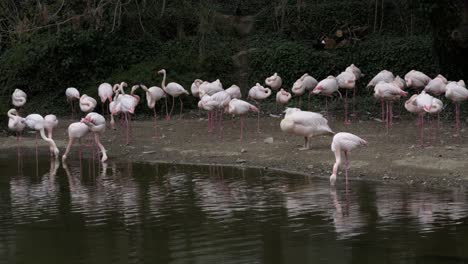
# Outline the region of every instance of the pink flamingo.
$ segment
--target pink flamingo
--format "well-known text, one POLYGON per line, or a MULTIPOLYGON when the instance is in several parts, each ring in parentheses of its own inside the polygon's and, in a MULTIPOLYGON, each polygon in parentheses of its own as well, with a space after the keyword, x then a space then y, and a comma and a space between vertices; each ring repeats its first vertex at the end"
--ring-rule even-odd
POLYGON ((421 89, 425 87, 431 80, 432 79, 420 71, 412 70, 411 71, 407 73, 404 77, 406 84, 408 88, 421 89))
POLYGON ((305 140, 304 147, 299 150, 305 150, 310 149, 310 139, 315 136, 329 134, 335 134, 328 125, 328 121, 321 114, 313 112, 306 111, 302 111, 297 108, 286 108, 285 112, 285 116, 280 123, 281 130, 284 132, 300 136, 303 136, 305 140))
POLYGON ((287 105, 290 100, 292 96, 291 97, 291 93, 287 92, 282 88, 276 94, 276 103, 282 105, 287 105))
POLYGON ((36 131, 36 153, 37 151, 37 132, 39 132, 43 140, 44 140, 49 143, 50 148, 53 149, 53 154, 54 152, 55 157, 58 157, 59 151, 53 139, 52 138, 48 138, 45 134, 44 127, 45 122, 43 117, 41 115, 37 114, 31 114, 25 117, 22 122, 24 122, 29 129, 32 129, 36 131))
POLYGON ((244 118, 244 117, 249 111, 258 112, 258 108, 251 104, 245 101, 239 99, 233 98, 229 103, 227 108, 227 112, 232 115, 235 115, 240 116, 240 128, 241 126, 240 133, 240 141, 242 142, 243 138, 244 118))
POLYGON ((237 99, 241 99, 242 96, 241 91, 239 86, 235 85, 231 85, 230 87, 225 90, 231 97, 232 99, 236 98, 237 99))
POLYGON ((463 80, 462 80, 458 82, 449 82, 446 86, 446 90, 445 94, 446 98, 450 99, 455 104, 456 120, 456 124, 457 136, 461 135, 460 134, 460 102, 465 101, 468 99, 468 91, 465 87, 463 80))
MULTIPOLYGON (((353 64, 352 64, 346 68, 345 71, 346 72, 353 73, 353 74, 355 77, 355 81, 359 80, 361 77, 365 76, 358 67, 353 64)), ((353 115, 356 115, 355 106, 356 88, 356 86, 354 86, 353 91, 353 115)))
MULTIPOLYGON (((293 93, 298 96, 301 96, 307 91, 308 92, 312 91, 315 88, 317 84, 318 83, 316 79, 311 76, 307 73, 305 73, 294 83, 292 89, 292 93, 293 93)), ((310 94, 309 92, 308 98, 308 110, 310 107, 310 94)), ((300 105, 302 101, 301 97, 300 98, 299 105, 300 105)))
POLYGON ((231 96, 227 92, 223 90, 212 95, 211 98, 212 101, 216 102, 216 107, 219 111, 220 109, 219 118, 220 118, 219 123, 219 129, 221 133, 221 138, 223 135, 223 111, 228 105, 231 100, 231 96))
POLYGON ((345 157, 345 171, 346 187, 348 184, 348 165, 349 167, 348 153, 352 150, 359 146, 365 146, 369 143, 367 141, 353 134, 345 132, 340 132, 335 135, 332 142, 331 146, 331 150, 335 153, 335 162, 333 166, 333 171, 330 177, 330 184, 335 185, 338 172, 339 165, 341 164, 342 158, 342 152, 345 157))
POLYGON ((271 88, 273 90, 278 90, 282 85, 282 78, 276 73, 275 73, 271 76, 266 78, 265 80, 265 84, 271 88))
POLYGON ((85 94, 83 94, 80 98, 79 100, 80 110, 85 113, 88 113, 93 111, 97 104, 97 101, 93 98, 85 94))
POLYGON ((211 96, 207 94, 205 94, 205 95, 201 97, 201 99, 198 103, 198 107, 203 110, 205 110, 207 111, 208 119, 208 132, 212 132, 212 131, 214 127, 214 112, 212 111, 216 110, 218 103, 211 99, 211 96))
MULTIPOLYGON (((53 137, 53 130, 58 124, 58 120, 56 116, 52 114, 51 114, 44 116, 44 127, 48 134, 47 136, 52 139, 53 137)), ((50 148, 50 154, 53 155, 53 152, 54 150, 51 146, 50 148)))
POLYGON ((181 105, 180 110, 180 119, 182 115, 183 105, 183 103, 180 97, 180 95, 185 94, 189 94, 180 84, 173 82, 168 83, 166 87, 166 71, 167 70, 163 69, 159 71, 158 70, 158 74, 163 74, 163 78, 161 86, 165 93, 170 95, 171 96, 173 100, 171 110, 168 114, 167 110, 167 97, 166 100, 166 120, 170 120, 171 119, 171 115, 175 104, 174 99, 176 97, 178 97, 181 105))
POLYGON ((257 107, 259 111, 257 113, 257 131, 260 132, 259 118, 260 114, 260 101, 265 99, 269 97, 271 94, 271 89, 263 87, 258 83, 254 86, 249 90, 248 97, 252 99, 257 103, 257 107))
POLYGON ((448 82, 447 79, 443 76, 439 74, 435 78, 430 81, 429 82, 424 89, 427 93, 437 96, 439 96, 445 93, 445 88, 448 82))
POLYGON ((206 94, 211 96, 217 92, 223 91, 223 87, 222 84, 218 78, 216 81, 210 82, 205 81, 201 84, 199 86, 199 96, 200 98, 204 96, 206 94))
POLYGON ((120 83, 122 84, 115 84, 113 87, 114 98, 113 99, 109 104, 110 120, 110 124, 112 129, 115 130, 115 124, 114 115, 118 115, 121 111, 121 107, 120 98, 121 97, 120 90, 120 86, 126 86, 128 85, 124 82, 120 83))
POLYGON ((191 92, 194 97, 199 98, 200 98, 199 92, 199 88, 200 86, 203 82, 202 80, 198 79, 194 80, 194 81, 191 86, 191 92))
POLYGON ((69 102, 71 106, 71 115, 72 119, 74 118, 75 110, 74 101, 78 101, 80 99, 80 95, 79 91, 75 88, 74 87, 70 87, 66 89, 65 93, 67 100, 68 104, 69 102))
POLYGON ((105 132, 106 125, 106 121, 104 117, 98 113, 92 112, 88 114, 87 113, 86 117, 81 120, 81 123, 83 123, 88 126, 89 130, 94 133, 95 141, 96 145, 98 146, 101 151, 102 155, 101 162, 103 162, 107 161, 107 155, 106 150, 102 144, 100 140, 100 136, 105 132))
POLYGON ((130 114, 134 114, 135 113, 135 109, 138 104, 140 99, 138 95, 134 94, 134 93, 139 87, 139 85, 134 85, 131 90, 131 94, 130 95, 126 94, 125 93, 123 89, 123 85, 120 85, 119 88, 121 95, 117 97, 116 101, 117 101, 116 107, 115 105, 116 110, 119 110, 124 114, 126 126, 126 142, 127 146, 129 144, 130 122, 130 114))
POLYGON ((326 97, 326 108, 325 112, 327 116, 328 114, 328 97, 332 97, 332 94, 336 92, 342 97, 340 92, 338 90, 339 87, 336 78, 333 76, 329 76, 325 79, 320 81, 317 85, 310 93, 315 94, 320 94, 326 97))
POLYGON ((103 112, 105 110, 105 106, 106 101, 112 102, 113 98, 113 94, 114 94, 112 85, 108 83, 103 83, 99 85, 98 90, 98 95, 100 98, 102 105, 103 112))
POLYGON ((388 83, 381 80, 374 88, 374 97, 381 101, 382 111, 382 121, 386 121, 387 132, 388 132, 388 128, 392 126, 393 121, 393 102, 400 99, 401 96, 406 97, 408 93, 404 91, 394 82, 388 83), (384 101, 386 104, 386 115, 384 115, 384 101))
POLYGON ((385 70, 383 70, 380 72, 368 83, 367 87, 374 87, 381 81, 389 83, 394 81, 395 77, 392 72, 385 70))
POLYGON ((20 140, 21 136, 20 136, 26 125, 23 121, 22 123, 23 118, 19 116, 17 110, 13 108, 8 111, 7 114, 9 118, 8 125, 9 130, 10 130, 16 133, 17 142, 18 148, 18 157, 20 154, 20 140))
POLYGON ((146 93, 147 104, 148 108, 152 109, 154 114, 154 121, 155 137, 157 137, 157 119, 156 108, 155 106, 158 101, 163 98, 166 98, 166 95, 164 91, 159 87, 155 86, 148 88, 144 85, 140 83, 140 86, 146 93))
POLYGON ((424 113, 430 111, 432 107, 432 97, 423 91, 422 96, 421 94, 417 95, 416 94, 414 95, 409 99, 405 102, 405 107, 409 112, 418 114, 418 123, 417 123, 420 130, 420 136, 421 146, 425 145, 424 144, 424 113))
POLYGON ((349 124, 351 123, 349 119, 348 118, 348 104, 347 100, 348 96, 348 90, 352 89, 353 90, 355 89, 356 83, 356 76, 353 72, 352 70, 348 71, 345 71, 339 74, 336 78, 336 80, 338 83, 339 88, 345 89, 346 90, 345 97, 345 111, 344 122, 345 124, 349 124))
POLYGON ((80 157, 81 159, 81 138, 82 138, 87 135, 89 131, 89 126, 82 122, 75 122, 71 124, 70 124, 68 128, 68 133, 69 141, 65 152, 62 157, 62 162, 65 162, 72 147, 75 140, 78 139, 80 142, 80 150, 79 148, 80 157))
POLYGON ((12 95, 12 104, 13 104, 15 108, 19 108, 23 107, 27 100, 27 95, 23 90, 19 89, 15 89, 12 95))

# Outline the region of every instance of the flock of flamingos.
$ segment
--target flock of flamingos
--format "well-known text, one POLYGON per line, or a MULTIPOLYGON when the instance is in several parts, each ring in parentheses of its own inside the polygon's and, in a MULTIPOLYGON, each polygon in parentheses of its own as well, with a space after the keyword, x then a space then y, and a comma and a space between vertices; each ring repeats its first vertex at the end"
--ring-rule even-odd
MULTIPOLYGON (((459 134, 460 120, 460 102, 468 100, 468 91, 463 80, 457 82, 448 80, 441 74, 432 79, 420 71, 412 70, 405 75, 403 79, 384 69, 370 81, 367 87, 374 87, 374 97, 382 102, 382 117, 387 127, 392 126, 392 103, 409 94, 403 89, 412 88, 420 92, 411 96, 405 103, 405 107, 408 111, 420 115, 418 124, 422 132, 424 121, 424 114, 438 115, 444 108, 442 101, 436 97, 444 95, 456 105, 456 127, 459 134)), ((236 84, 224 90, 219 79, 213 82, 209 82, 196 79, 191 86, 191 94, 199 99, 198 108, 208 111, 208 130, 212 131, 219 116, 219 125, 222 126, 223 113, 240 116, 240 141, 243 137, 243 117, 249 112, 256 112, 259 121, 260 102, 271 95, 273 89, 276 93, 276 103, 283 105, 287 105, 293 95, 282 88, 282 78, 277 73, 265 79, 266 88, 258 83, 248 91, 248 98, 255 102, 256 106, 241 99, 241 90, 236 84)), ((180 96, 190 93, 179 84, 174 82, 166 83, 166 69, 157 72, 163 75, 162 88, 154 86, 149 88, 143 85, 134 85, 129 95, 124 92, 125 82, 113 86, 107 83, 101 84, 97 91, 103 105, 107 102, 110 115, 110 126, 115 129, 114 115, 123 115, 126 122, 126 140, 128 145, 129 137, 128 129, 130 114, 134 114, 135 108, 141 98, 134 92, 140 88, 145 91, 148 107, 154 111, 155 125, 156 129, 156 102, 165 97, 166 111, 166 120, 170 120, 174 107, 174 98, 179 97, 181 114, 183 106, 180 96), (168 111, 166 95, 172 96, 172 108, 168 111)), ((329 182, 334 186, 343 153, 345 160, 346 184, 348 172, 348 153, 356 147, 368 144, 365 140, 353 134, 342 132, 335 134, 328 125, 327 119, 321 114, 294 108, 286 108, 284 117, 280 124, 282 131, 306 138, 304 148, 308 150, 311 137, 326 134, 334 134, 331 147, 336 159, 329 182)), ((74 101, 79 101, 80 110, 87 114, 81 121, 70 124, 68 128, 69 142, 61 160, 65 161, 75 140, 79 140, 90 132, 94 133, 95 141, 102 154, 101 162, 107 161, 106 150, 99 139, 106 128, 106 120, 103 115, 93 112, 97 104, 95 99, 85 94, 81 95, 77 89, 71 87, 66 89, 67 100, 71 105, 73 117, 74 101)), ((291 91, 295 96, 301 96, 306 93, 325 96, 328 109, 328 98, 337 93, 341 97, 340 89, 345 89, 345 124, 349 124, 347 99, 349 90, 355 94, 357 81, 363 76, 359 68, 352 64, 336 77, 329 76, 319 82, 307 73, 300 77, 293 85, 291 91)), ((8 111, 10 130, 17 133, 18 143, 20 133, 26 128, 36 130, 36 148, 37 146, 37 132, 49 143, 51 155, 58 159, 59 151, 52 137, 53 130, 59 123, 55 115, 42 116, 38 114, 30 114, 23 119, 15 108, 21 108, 26 102, 27 94, 18 88, 12 95, 12 103, 16 107, 8 111), (44 134, 47 129, 48 135, 44 134)))

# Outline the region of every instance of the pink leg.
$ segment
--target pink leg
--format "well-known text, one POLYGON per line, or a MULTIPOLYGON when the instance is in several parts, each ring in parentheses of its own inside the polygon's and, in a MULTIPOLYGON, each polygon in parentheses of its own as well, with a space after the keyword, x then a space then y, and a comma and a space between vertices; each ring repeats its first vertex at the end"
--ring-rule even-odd
POLYGON ((244 120, 243 120, 244 118, 242 114, 240 117, 240 128, 241 126, 240 135, 240 140, 242 143, 243 139, 243 132, 244 120))
POLYGON ((157 130, 157 118, 156 107, 153 108, 154 118, 154 125, 155 137, 156 139, 158 135, 157 130))
POLYGON ((386 128, 387 133, 388 135, 389 127, 389 104, 390 103, 386 102, 386 118, 385 116, 386 128))
POLYGON ((20 147, 19 136, 19 132, 16 132, 17 146, 17 153, 19 159, 20 157, 20 147))
POLYGON ((125 115, 126 132, 126 145, 129 145, 129 126, 128 115, 127 117, 128 113, 123 114, 125 115))
POLYGON ((165 98, 166 117, 165 118, 168 122, 170 120, 170 116, 168 112, 167 95, 165 98))
POLYGON ((223 109, 221 109, 220 112, 220 135, 222 141, 223 139, 223 109))
POLYGON ((175 99, 176 98, 172 97, 172 104, 171 109, 169 113, 169 119, 170 121, 171 117, 173 110, 175 106, 175 99))
POLYGON ((356 87, 354 87, 353 92, 353 98, 352 102, 353 106, 353 114, 354 118, 356 116, 355 105, 356 91, 356 87))
POLYGON ((460 136, 460 105, 457 101, 457 103, 455 103, 456 111, 456 135, 459 136, 460 136))
POLYGON ((421 120, 421 129, 420 127, 421 131, 420 133, 421 141, 421 145, 423 148, 424 144, 424 114, 422 113, 420 114, 421 118, 420 116, 421 120))
POLYGON ((257 106, 258 104, 257 120, 257 132, 260 133, 259 116, 260 118, 260 104, 258 101, 257 106))
POLYGON ((347 102, 348 96, 348 89, 346 89, 345 98, 345 111, 344 124, 349 125, 351 123, 349 119, 348 118, 348 100, 347 102))
POLYGON ((328 115, 328 97, 326 97, 325 96, 326 100, 325 115, 327 119, 329 118, 328 115))
POLYGON ((346 151, 344 152, 345 156, 345 175, 346 189, 348 185, 348 166, 349 164, 347 152, 346 151))

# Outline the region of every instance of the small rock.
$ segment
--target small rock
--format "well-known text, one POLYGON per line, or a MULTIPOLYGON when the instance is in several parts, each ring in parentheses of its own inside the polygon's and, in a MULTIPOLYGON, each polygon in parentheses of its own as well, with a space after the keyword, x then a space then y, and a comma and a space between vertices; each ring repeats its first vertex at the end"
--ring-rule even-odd
POLYGON ((383 179, 386 180, 390 178, 389 176, 384 176, 383 179))
POLYGON ((313 169, 315 167, 312 165, 308 165, 307 168, 309 169, 313 169))
POLYGON ((247 161, 243 159, 238 159, 237 158, 236 163, 244 163, 247 161))
POLYGON ((264 143, 271 144, 274 142, 273 137, 269 137, 265 139, 264 142, 264 143))
POLYGON ((142 154, 151 154, 157 152, 155 151, 146 151, 142 152, 142 154))
POLYGON ((279 115, 270 114, 270 117, 277 118, 282 117, 279 115))
POLYGON ((241 152, 242 153, 246 153, 248 151, 245 149, 241 149, 240 153, 241 152))
POLYGON ((377 118, 373 118, 373 120, 378 122, 382 122, 382 119, 377 118))

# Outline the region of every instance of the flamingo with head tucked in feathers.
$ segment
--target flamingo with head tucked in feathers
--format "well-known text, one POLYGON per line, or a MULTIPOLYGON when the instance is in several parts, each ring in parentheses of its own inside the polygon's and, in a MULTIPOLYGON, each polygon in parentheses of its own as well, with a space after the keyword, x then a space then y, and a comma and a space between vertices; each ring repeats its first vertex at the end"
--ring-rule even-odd
POLYGON ((315 94, 319 94, 325 96, 326 100, 326 106, 325 113, 328 114, 328 97, 332 97, 332 94, 336 92, 342 97, 340 92, 338 90, 339 88, 337 79, 333 76, 329 76, 325 79, 320 81, 317 85, 310 93, 315 94))
POLYGON ((79 100, 80 99, 80 95, 79 90, 73 87, 70 87, 66 89, 65 93, 67 101, 71 106, 71 114, 72 120, 75 113, 75 109, 74 102, 79 100))
POLYGON ((282 85, 282 78, 276 73, 275 73, 271 76, 266 78, 265 80, 265 84, 271 88, 273 90, 278 90, 282 85))
POLYGON ((448 82, 446 78, 443 76, 439 74, 433 79, 425 86, 424 91, 435 96, 439 96, 445 93, 445 89, 448 82))
POLYGON ((465 86, 465 84, 463 80, 458 81, 460 82, 450 82, 446 85, 445 90, 446 90, 445 95, 445 97, 451 100, 455 105, 456 120, 456 124, 457 136, 461 134, 459 133, 460 129, 460 102, 468 100, 468 91, 465 86))
POLYGON ((240 141, 242 142, 243 138, 244 120, 244 116, 250 111, 255 112, 259 112, 258 108, 251 104, 242 100, 234 98, 229 103, 227 108, 227 112, 232 115, 235 115, 240 116, 240 141))
POLYGON ((318 83, 316 79, 311 76, 307 73, 305 73, 294 83, 292 89, 291 88, 292 93, 298 96, 299 96, 299 106, 301 105, 302 101, 301 97, 306 91, 309 92, 308 99, 308 104, 307 106, 309 110, 310 106, 310 92, 316 87, 318 83))
POLYGON ((98 95, 100 98, 102 106, 103 112, 106 107, 105 108, 105 104, 108 100, 109 103, 112 102, 113 98, 113 88, 111 84, 107 83, 103 83, 99 85, 98 90, 98 95))
POLYGON ((226 92, 230 95, 232 99, 236 98, 237 99, 241 99, 242 96, 241 91, 239 86, 233 84, 228 88, 224 91, 226 92))
POLYGON ((83 94, 80 98, 79 100, 80 110, 85 113, 88 113, 93 111, 97 104, 97 101, 93 98, 85 94, 83 94))
POLYGON ((419 89, 423 89, 431 80, 432 79, 425 74, 419 71, 413 70, 409 71, 404 77, 406 84, 408 88, 419 89))
POLYGON ((348 90, 353 89, 354 91, 356 84, 356 76, 352 70, 350 71, 345 71, 339 74, 336 78, 339 88, 345 89, 346 90, 345 97, 345 111, 344 122, 345 124, 349 124, 351 123, 349 119, 348 118, 348 104, 347 100, 348 96, 348 90))
POLYGON ((19 89, 15 89, 12 95, 12 105, 13 103, 14 107, 19 108, 23 107, 27 100, 27 95, 23 90, 19 89))
POLYGON ((255 86, 254 86, 249 90, 248 97, 249 98, 253 99, 257 104, 258 111, 257 112, 257 129, 259 133, 260 131, 259 119, 260 113, 260 101, 265 99, 269 97, 271 94, 271 89, 263 87, 258 83, 257 82, 255 86))

